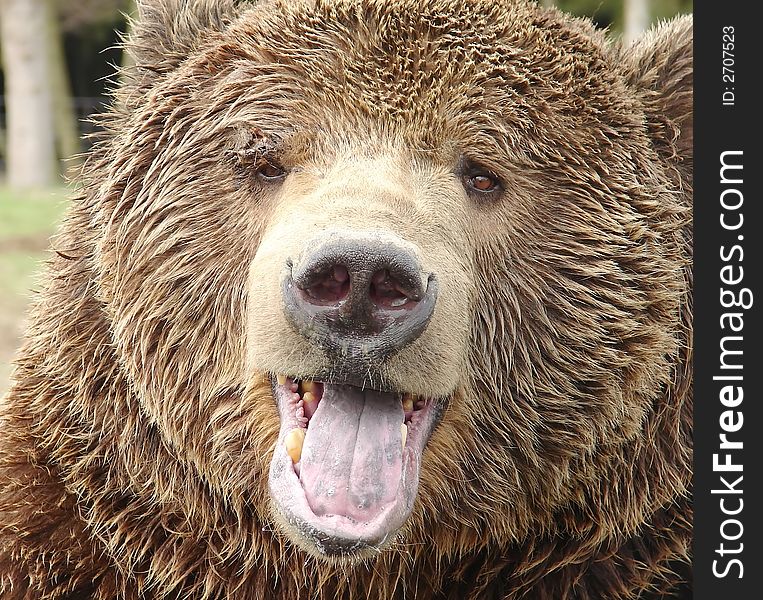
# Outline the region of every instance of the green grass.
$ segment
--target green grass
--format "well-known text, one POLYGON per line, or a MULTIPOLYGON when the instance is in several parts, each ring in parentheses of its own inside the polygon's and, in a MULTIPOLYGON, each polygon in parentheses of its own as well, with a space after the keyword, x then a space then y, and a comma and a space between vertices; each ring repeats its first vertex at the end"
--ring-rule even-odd
POLYGON ((54 233, 66 207, 67 191, 63 188, 30 192, 14 192, 4 187, 0 187, 0 308, 6 308, 14 300, 13 296, 26 297, 34 282, 34 275, 38 270, 48 244, 48 238, 54 233))
MULTIPOLYGON (((0 295, 4 295, 8 299, 13 296, 19 299, 27 298, 32 289, 37 287, 36 274, 39 270, 42 262, 45 257, 45 253, 37 253, 12 251, 14 252, 0 252, 0 295)), ((6 305, 3 301, 1 305, 6 305)))
POLYGON ((66 207, 67 190, 61 188, 32 192, 14 192, 0 185, 0 399, 7 388, 10 372, 10 361, 21 340, 24 319, 32 290, 40 287, 38 275, 49 244, 48 239, 54 233, 66 207))
POLYGON ((23 192, 14 192, 5 187, 0 186, 0 240, 22 236, 51 234, 55 229, 55 225, 62 215, 66 205, 67 191, 63 188, 23 192))

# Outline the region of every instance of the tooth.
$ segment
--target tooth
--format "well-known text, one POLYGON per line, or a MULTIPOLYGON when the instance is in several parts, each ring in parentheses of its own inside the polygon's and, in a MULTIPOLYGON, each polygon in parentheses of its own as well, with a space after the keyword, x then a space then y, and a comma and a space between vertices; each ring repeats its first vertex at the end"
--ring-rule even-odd
POLYGON ((414 402, 413 398, 411 394, 404 394, 402 401, 402 405, 404 412, 408 413, 413 411, 414 406, 414 402))
POLYGON ((319 403, 317 398, 313 392, 305 392, 303 395, 303 404, 305 417, 309 420, 313 415, 316 411, 319 403))
POLYGON ((301 428, 293 428, 287 435, 284 441, 287 452, 294 464, 298 463, 301 458, 302 449, 305 437, 305 430, 301 428))
POLYGON ((305 380, 301 382, 302 389, 306 392, 310 392, 314 390, 315 382, 310 380, 305 380))
POLYGON ((285 385, 287 377, 283 374, 277 374, 277 381, 279 385, 285 385))
POLYGON ((408 430, 407 426, 403 423, 401 425, 402 448, 404 450, 406 443, 408 430))

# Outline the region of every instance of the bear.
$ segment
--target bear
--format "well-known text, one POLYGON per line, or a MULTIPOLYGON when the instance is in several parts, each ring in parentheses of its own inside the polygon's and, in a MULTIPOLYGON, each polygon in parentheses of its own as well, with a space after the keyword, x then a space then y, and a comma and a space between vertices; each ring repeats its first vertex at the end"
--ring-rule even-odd
POLYGON ((3 599, 520 599, 688 598, 691 592, 691 372, 692 22, 688 15, 663 23, 629 47, 614 41, 590 22, 525 0, 138 0, 139 15, 126 44, 136 63, 119 81, 51 254, 0 418, 0 594, 3 599))

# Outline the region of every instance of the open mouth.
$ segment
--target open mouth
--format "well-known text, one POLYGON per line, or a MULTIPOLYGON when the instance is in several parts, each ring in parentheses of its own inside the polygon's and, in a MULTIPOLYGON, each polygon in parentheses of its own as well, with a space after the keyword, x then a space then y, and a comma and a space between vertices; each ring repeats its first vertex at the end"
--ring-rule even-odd
POLYGON ((382 546, 393 538, 410 514, 417 493, 422 453, 440 413, 440 403, 433 399, 417 397, 410 394, 375 390, 349 385, 315 381, 278 375, 272 382, 281 420, 279 437, 271 464, 269 485, 274 503, 281 516, 300 533, 310 548, 323 555, 346 556, 382 546))

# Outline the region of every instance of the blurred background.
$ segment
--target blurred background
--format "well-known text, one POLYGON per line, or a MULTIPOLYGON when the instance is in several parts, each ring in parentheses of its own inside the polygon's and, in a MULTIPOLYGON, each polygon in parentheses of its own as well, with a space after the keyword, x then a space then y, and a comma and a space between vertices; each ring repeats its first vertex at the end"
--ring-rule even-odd
MULTIPOLYGON (((108 102, 108 90, 115 78, 116 66, 128 64, 129 59, 119 48, 120 32, 127 32, 129 15, 135 14, 135 0, 0 0, 0 225, 0 398, 8 388, 13 354, 20 341, 29 298, 42 283, 36 275, 45 256, 49 239, 66 207, 66 200, 76 182, 66 183, 89 145, 88 136, 96 127, 90 119, 108 102)), ((693 0, 539 0, 544 5, 556 5, 573 14, 590 16, 599 26, 609 28, 613 36, 622 36, 629 42, 655 21, 693 10, 693 0)))

